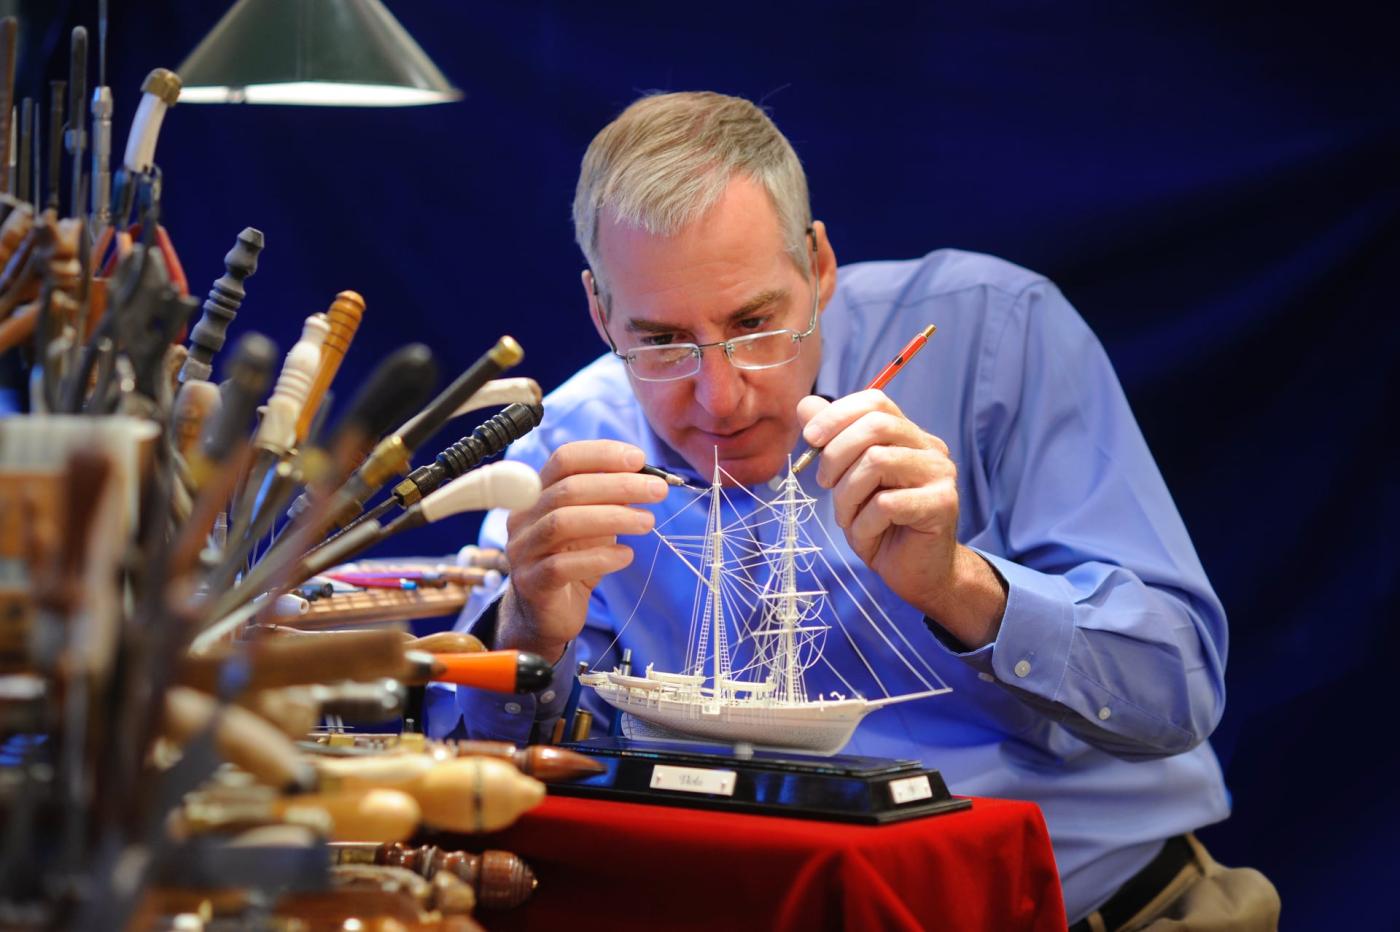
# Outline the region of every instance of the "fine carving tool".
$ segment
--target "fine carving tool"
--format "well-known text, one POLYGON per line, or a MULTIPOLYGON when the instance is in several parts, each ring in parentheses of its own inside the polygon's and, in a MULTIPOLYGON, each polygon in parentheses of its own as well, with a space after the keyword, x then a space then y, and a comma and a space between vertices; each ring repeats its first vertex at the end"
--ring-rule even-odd
POLYGON ((72 216, 81 217, 85 215, 84 192, 84 155, 87 145, 87 65, 88 51, 87 30, 82 26, 77 26, 72 30, 70 50, 69 95, 68 119, 64 139, 66 148, 71 158, 71 190, 69 211, 72 216))
POLYGON ((18 20, 11 15, 0 20, 0 193, 10 193, 10 180, 8 174, 8 167, 14 154, 12 140, 15 73, 17 61, 18 20))
MULTIPOLYGON (((923 347, 937 328, 933 325, 929 325, 913 337, 892 361, 885 366, 865 388, 865 390, 882 389, 923 347)), ((791 471, 794 475, 806 468, 822 451, 822 447, 809 447, 793 464, 791 471)))

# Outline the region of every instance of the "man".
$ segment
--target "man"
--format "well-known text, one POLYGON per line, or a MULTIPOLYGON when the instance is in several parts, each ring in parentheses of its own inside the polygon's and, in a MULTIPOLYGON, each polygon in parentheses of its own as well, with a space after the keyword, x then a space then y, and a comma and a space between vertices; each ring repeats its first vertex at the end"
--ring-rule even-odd
POLYGON ((536 700, 435 692, 430 700, 430 731, 522 740, 558 716, 576 659, 608 670, 614 642, 632 649, 634 666, 681 670, 693 588, 688 571, 659 568, 653 527, 697 534, 705 516, 688 495, 636 470, 649 462, 707 484, 716 467, 760 498, 808 443, 825 449, 803 481, 821 521, 864 585, 955 692, 878 711, 861 723, 848 752, 921 760, 940 770, 957 793, 1028 798, 1042 806, 1054 842, 1069 916, 1097 928, 1133 925, 1173 910, 1224 914, 1230 928, 1270 928, 1277 896, 1256 871, 1223 871, 1185 833, 1224 818, 1229 807, 1217 761, 1205 741, 1222 714, 1225 619, 1100 345, 1064 298, 1043 277, 988 257, 943 250, 911 262, 869 263, 839 270, 824 224, 811 220, 805 178, 789 143, 752 103, 709 93, 643 97, 598 135, 584 158, 574 208, 576 236, 589 264, 581 279, 594 325, 611 350, 548 397, 544 424, 510 454, 539 468, 545 489, 535 508, 487 518, 481 541, 506 548, 513 572, 500 591, 485 593, 463 616, 490 644, 536 651, 558 665, 560 689, 536 700), (881 392, 860 389, 927 322, 939 328, 928 349, 881 392))

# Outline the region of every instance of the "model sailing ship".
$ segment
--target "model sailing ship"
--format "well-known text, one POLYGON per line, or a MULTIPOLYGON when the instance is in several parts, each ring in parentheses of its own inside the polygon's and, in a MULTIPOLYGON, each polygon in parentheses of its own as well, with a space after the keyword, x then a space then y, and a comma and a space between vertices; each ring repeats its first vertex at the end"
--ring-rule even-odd
MULTIPOLYGON (((809 523, 826 533, 820 522, 812 522, 815 500, 804 492, 790 468, 773 501, 760 504, 756 518, 723 526, 721 470, 716 466, 712 487, 699 500, 710 503, 705 533, 700 538, 656 533, 666 547, 697 576, 697 588, 684 671, 663 673, 648 666, 643 677, 621 670, 583 674, 579 680, 627 717, 622 726, 629 737, 694 738, 771 748, 796 749, 828 756, 842 750, 865 715, 886 706, 946 693, 951 690, 922 659, 884 611, 851 574, 855 587, 840 583, 853 600, 858 618, 837 618, 814 570, 823 566, 840 582, 839 573, 807 531, 809 523), (827 664, 849 691, 809 695, 803 673, 820 663, 827 632, 855 624, 867 624, 901 659, 923 688, 909 693, 868 698, 842 672, 827 664), (775 542, 760 543, 764 526, 776 524, 775 542), (895 641, 901 641, 923 670, 898 651, 895 641), (732 624, 737 635, 732 650, 729 630, 732 624), (748 657, 735 669, 734 656, 748 657)), ((878 689, 885 691, 881 679, 846 631, 845 635, 878 689)))

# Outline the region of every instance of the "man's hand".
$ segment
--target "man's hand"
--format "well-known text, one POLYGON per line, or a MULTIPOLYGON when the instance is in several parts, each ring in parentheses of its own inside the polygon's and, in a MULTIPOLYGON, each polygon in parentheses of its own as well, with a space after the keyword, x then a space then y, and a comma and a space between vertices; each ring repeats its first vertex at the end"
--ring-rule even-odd
POLYGON ((797 408, 806 442, 824 448, 817 465, 817 483, 832 490, 836 518, 853 550, 897 595, 935 621, 970 649, 993 641, 1006 605, 1005 586, 988 563, 956 540, 959 504, 956 467, 943 440, 918 428, 881 390, 867 390, 829 402, 813 395, 803 399, 797 408))
POLYGON ((617 535, 646 534, 654 525, 653 513, 630 505, 662 501, 669 490, 663 479, 635 474, 645 463, 642 449, 615 440, 569 442, 556 450, 539 472, 543 490, 534 507, 512 513, 507 520, 510 581, 499 612, 495 647, 530 650, 555 663, 584 626, 590 594, 601 577, 631 564, 633 549, 617 542, 617 535))

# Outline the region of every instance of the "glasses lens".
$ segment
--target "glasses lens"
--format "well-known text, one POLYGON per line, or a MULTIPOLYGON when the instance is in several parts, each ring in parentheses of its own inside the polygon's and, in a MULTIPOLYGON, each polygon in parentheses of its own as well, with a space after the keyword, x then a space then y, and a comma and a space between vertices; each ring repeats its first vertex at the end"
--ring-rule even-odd
POLYGON ((731 362, 737 367, 745 369, 761 369, 781 365, 791 361, 798 355, 799 345, 796 334, 790 330, 780 330, 738 338, 729 342, 731 362))
POLYGON ((634 375, 640 379, 650 381, 668 381, 687 377, 698 371, 699 355, 698 348, 693 344, 676 344, 666 346, 646 347, 629 350, 625 357, 634 375))

